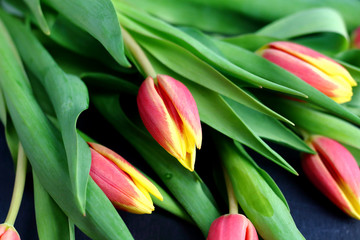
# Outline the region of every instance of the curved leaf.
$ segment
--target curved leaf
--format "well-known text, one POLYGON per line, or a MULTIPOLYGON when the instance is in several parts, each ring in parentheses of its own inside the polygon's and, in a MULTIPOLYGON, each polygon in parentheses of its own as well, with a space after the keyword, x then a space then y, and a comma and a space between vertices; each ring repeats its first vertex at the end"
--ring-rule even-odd
POLYGON ((69 171, 73 189, 77 196, 80 209, 85 212, 86 187, 89 175, 91 160, 91 156, 89 148, 83 139, 77 136, 76 129, 76 122, 79 115, 82 111, 88 108, 88 94, 87 89, 83 82, 74 76, 66 75, 57 65, 53 59, 26 27, 8 16, 1 14, 1 15, 10 30, 10 33, 15 40, 15 43, 26 65, 42 84, 46 90, 54 108, 58 119, 67 156, 69 171))
POLYGON ((125 56, 124 49, 124 45, 119 24, 114 7, 111 1, 105 0, 88 1, 86 0, 46 0, 44 1, 70 20, 73 23, 86 31, 102 43, 102 44, 120 65, 127 67, 131 66, 130 65, 125 56))
POLYGON ((269 81, 251 73, 234 64, 221 56, 218 55, 198 41, 184 32, 167 24, 166 23, 147 14, 145 12, 137 11, 126 5, 116 1, 115 7, 120 13, 118 15, 121 23, 127 28, 144 36, 167 39, 191 52, 198 57, 221 71, 225 74, 230 74, 241 84, 247 83, 253 86, 267 88, 286 93, 303 96, 303 94, 294 90, 269 81))
POLYGON ((0 51, 3 61, 0 61, 0 86, 3 91, 10 116, 13 121, 16 131, 27 155, 33 169, 42 185, 69 218, 83 231, 92 238, 100 240, 107 239, 133 239, 130 233, 109 200, 96 184, 90 179, 87 189, 86 208, 85 216, 76 206, 77 200, 76 194, 72 191, 68 168, 65 160, 66 156, 60 133, 50 123, 41 110, 34 98, 19 57, 9 35, 1 20, 0 22, 0 51))

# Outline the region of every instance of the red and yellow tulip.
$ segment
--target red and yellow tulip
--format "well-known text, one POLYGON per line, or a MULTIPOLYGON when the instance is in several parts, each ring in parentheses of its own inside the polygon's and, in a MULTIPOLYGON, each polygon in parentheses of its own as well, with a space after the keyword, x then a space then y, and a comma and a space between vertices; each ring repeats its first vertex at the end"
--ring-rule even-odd
POLYGON ((162 201, 162 196, 156 187, 143 175, 121 156, 109 149, 99 144, 93 143, 88 143, 90 147, 92 159, 90 173, 92 178, 103 191, 113 204, 119 209, 138 214, 150 214, 154 209, 153 203, 149 193, 150 193, 162 201))
POLYGON ((169 76, 163 75, 157 75, 157 81, 150 77, 146 78, 140 87, 137 98, 137 102, 141 119, 149 132, 158 143, 167 151, 176 158, 183 166, 191 171, 194 170, 196 147, 200 149, 202 141, 202 133, 199 115, 195 101, 189 90, 180 82, 169 76))
POLYGON ((295 43, 281 41, 277 42, 273 42, 265 46, 258 50, 258 53, 263 57, 292 73, 309 84, 335 101, 339 103, 344 103, 350 101, 353 94, 352 87, 357 85, 356 81, 355 81, 346 69, 332 59, 321 54, 311 49, 295 43))
POLYGON ((312 183, 335 204, 342 210, 350 216, 360 220, 360 169, 351 153, 343 146, 334 140, 321 136, 312 136, 308 142, 309 146, 313 148, 316 152, 316 154, 304 154, 302 160, 302 166, 305 173, 312 183))
POLYGON ((207 240, 258 240, 258 236, 255 228, 251 222, 244 215, 240 214, 228 214, 222 216, 218 218, 211 224, 207 240))
POLYGON ((0 224, 0 240, 20 240, 20 236, 19 235, 13 226, 6 224, 0 224))
POLYGON ((360 49, 360 27, 356 28, 353 32, 351 37, 352 47, 358 49, 360 49))

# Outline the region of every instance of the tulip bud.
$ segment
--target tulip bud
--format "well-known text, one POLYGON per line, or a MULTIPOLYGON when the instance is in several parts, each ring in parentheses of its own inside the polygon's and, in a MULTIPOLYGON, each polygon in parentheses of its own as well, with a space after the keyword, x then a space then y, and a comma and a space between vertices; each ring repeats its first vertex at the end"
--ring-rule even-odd
POLYGON ((244 215, 240 214, 228 214, 220 217, 213 221, 210 227, 208 236, 206 240, 258 240, 258 238, 255 227, 253 225, 244 215))
POLYGON ((13 226, 11 226, 5 223, 6 224, 0 224, 0 240, 20 240, 20 236, 19 235, 13 226))
POLYGON ((358 28, 354 30, 351 37, 352 47, 358 49, 360 49, 360 27, 358 27, 358 28))
POLYGON ((360 169, 351 153, 343 146, 339 143, 331 139, 321 136, 312 136, 309 142, 309 146, 313 148, 316 152, 316 154, 307 154, 303 155, 302 164, 305 173, 312 183, 336 205, 342 210, 350 216, 360 220, 360 169))
POLYGON ((261 48, 258 52, 261 56, 289 71, 338 103, 344 103, 350 101, 353 94, 352 91, 352 87, 357 85, 356 81, 351 76, 347 70, 335 61, 317 52, 301 45, 289 42, 280 42, 273 42, 261 48))
POLYGON ((151 182, 129 163, 119 155, 111 150, 99 144, 93 143, 88 143, 90 146, 92 160, 91 164, 90 175, 95 182, 99 186, 114 205, 115 207, 132 213, 143 214, 150 214, 154 209, 153 203, 149 194, 150 193, 162 201, 162 196, 156 187, 151 182))
POLYGON ((140 87, 137 100, 140 116, 146 128, 156 141, 167 151, 176 158, 186 168, 193 172, 195 161, 195 145, 200 150, 202 139, 202 133, 199 115, 195 101, 189 90, 180 82, 166 75, 157 75, 157 83, 150 77, 146 78, 140 87))

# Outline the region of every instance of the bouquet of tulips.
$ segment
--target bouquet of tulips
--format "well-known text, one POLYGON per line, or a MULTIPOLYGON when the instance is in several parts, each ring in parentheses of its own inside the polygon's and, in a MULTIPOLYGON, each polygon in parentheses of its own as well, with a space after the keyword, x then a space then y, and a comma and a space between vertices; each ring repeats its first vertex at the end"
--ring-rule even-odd
POLYGON ((314 1, 186 0, 182 1, 158 0, 1 0, 0 11, 0 118, 4 128, 4 135, 16 169, 13 195, 7 216, 0 226, 0 240, 13 240, 21 238, 14 228, 22 197, 26 178, 33 182, 37 232, 40 240, 59 239, 75 239, 75 226, 91 239, 126 240, 134 239, 120 215, 124 211, 136 214, 151 214, 158 207, 196 226, 207 240, 255 239, 276 240, 305 239, 295 224, 285 197, 270 175, 256 163, 260 155, 276 164, 282 174, 306 175, 312 184, 348 216, 360 220, 360 86, 360 36, 360 1, 314 1), (276 151, 276 143, 301 153, 301 169, 296 169, 276 151), (123 158, 126 149, 114 141, 115 151, 100 139, 118 138, 117 133, 141 160, 137 165, 130 157, 123 158), (92 111, 104 121, 91 126, 92 118, 86 118, 86 111, 92 111), (197 173, 197 162, 208 162, 206 171, 197 173), (203 178, 212 178, 217 186, 207 186, 203 178), (90 129, 77 124, 78 119, 89 124, 90 129), (201 153, 201 146, 209 152, 205 158, 201 153), (102 127, 109 123, 114 132, 102 127), (99 132, 96 136, 91 128, 99 132))

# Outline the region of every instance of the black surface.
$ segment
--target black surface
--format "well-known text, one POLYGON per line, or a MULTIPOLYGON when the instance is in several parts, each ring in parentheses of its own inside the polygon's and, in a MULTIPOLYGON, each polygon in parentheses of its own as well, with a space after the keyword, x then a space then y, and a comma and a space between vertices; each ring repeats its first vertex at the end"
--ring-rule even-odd
MULTIPOLYGON (((292 215, 299 229, 307 240, 353 240, 360 239, 360 222, 349 217, 339 210, 313 187, 303 176, 298 163, 300 158, 298 152, 272 145, 300 173, 298 177, 294 176, 267 160, 256 154, 252 153, 258 164, 262 167, 273 177, 288 201, 292 215)), ((196 227, 157 208, 153 215, 136 215, 124 212, 118 212, 126 223, 136 240, 186 240, 205 239, 196 227)), ((86 131, 90 131, 93 137, 101 143, 117 151, 127 159, 135 160, 136 166, 142 165, 141 159, 133 149, 106 124, 102 122, 103 120, 93 113, 85 113, 80 120, 80 124, 86 131)), ((12 161, 4 139, 3 127, 1 125, 0 130, 0 200, 0 222, 4 221, 9 207, 14 179, 14 171, 12 161)), ((21 236, 21 240, 31 240, 38 239, 36 230, 32 181, 31 175, 28 174, 24 196, 20 210, 15 226, 21 236)), ((210 141, 205 132, 203 148, 198 154, 197 158, 196 169, 211 189, 215 189, 210 169, 209 156, 214 160, 210 141)), ((88 239, 78 230, 76 239, 88 239)), ((220 205, 224 205, 221 198, 217 198, 220 205)))

